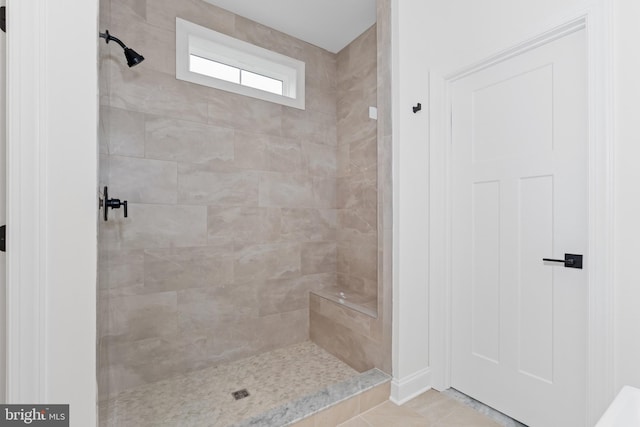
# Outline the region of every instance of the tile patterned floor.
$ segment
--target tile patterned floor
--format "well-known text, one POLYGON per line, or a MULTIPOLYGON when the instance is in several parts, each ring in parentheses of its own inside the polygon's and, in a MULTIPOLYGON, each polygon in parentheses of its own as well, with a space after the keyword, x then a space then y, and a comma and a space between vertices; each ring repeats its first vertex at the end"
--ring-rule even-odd
POLYGON ((287 402, 358 375, 356 371, 311 342, 299 344, 215 367, 210 368, 127 391, 112 399, 100 403, 100 427, 161 427, 190 426, 225 427, 254 416, 287 402), (251 396, 235 401, 230 393, 246 388, 251 396))
POLYGON ((447 393, 441 393, 431 390, 399 407, 388 401, 340 425, 340 427, 500 427, 506 424, 480 412, 447 393))

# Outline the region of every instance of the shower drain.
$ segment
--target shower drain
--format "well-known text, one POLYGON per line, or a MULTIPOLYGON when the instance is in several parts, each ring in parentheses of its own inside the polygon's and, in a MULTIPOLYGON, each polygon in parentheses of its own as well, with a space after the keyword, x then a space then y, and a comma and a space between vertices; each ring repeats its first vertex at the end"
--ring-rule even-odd
POLYGON ((249 396, 250 395, 247 389, 241 389, 243 390, 236 391, 232 393, 232 397, 233 396, 235 400, 240 400, 249 396))

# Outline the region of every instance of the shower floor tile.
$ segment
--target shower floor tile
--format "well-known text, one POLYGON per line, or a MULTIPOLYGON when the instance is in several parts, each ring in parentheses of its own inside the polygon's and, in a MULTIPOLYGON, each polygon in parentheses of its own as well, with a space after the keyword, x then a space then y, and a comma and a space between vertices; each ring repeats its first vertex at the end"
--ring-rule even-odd
POLYGON ((100 427, 150 426, 207 426, 226 427, 277 407, 287 402, 358 375, 356 371, 311 342, 305 342, 225 364, 220 365, 126 391, 113 398, 100 403, 100 427), (237 401, 232 394, 245 389, 250 395, 237 401))

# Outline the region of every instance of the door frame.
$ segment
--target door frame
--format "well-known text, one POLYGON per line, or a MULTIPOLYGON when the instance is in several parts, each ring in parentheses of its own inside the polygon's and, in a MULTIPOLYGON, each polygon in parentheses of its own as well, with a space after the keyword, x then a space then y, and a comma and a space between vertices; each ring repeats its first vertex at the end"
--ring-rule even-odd
POLYGON ((45 0, 7 0, 7 323, 7 402, 19 404, 70 404, 74 425, 95 426, 97 417, 96 334, 97 227, 98 221, 98 47, 100 42, 98 24, 99 0, 59 0, 54 6, 45 0))
POLYGON ((443 390, 451 386, 452 323, 451 272, 452 265, 451 246, 451 129, 451 84, 464 77, 585 28, 587 39, 587 52, 589 163, 588 167, 589 229, 588 258, 591 262, 588 274, 587 365, 586 418, 589 425, 594 425, 614 396, 613 299, 614 160, 613 151, 613 69, 612 0, 601 0, 595 5, 571 17, 559 20, 557 24, 512 47, 459 70, 430 70, 429 83, 431 93, 430 110, 429 162, 430 176, 429 196, 430 232, 429 313, 430 360, 434 389, 443 390))

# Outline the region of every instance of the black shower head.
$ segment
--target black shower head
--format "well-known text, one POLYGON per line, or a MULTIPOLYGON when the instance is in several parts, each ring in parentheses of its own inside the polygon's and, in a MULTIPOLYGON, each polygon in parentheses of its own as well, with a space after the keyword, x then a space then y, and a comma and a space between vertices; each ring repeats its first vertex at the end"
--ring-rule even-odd
POLYGON ((124 43, 117 38, 110 35, 108 30, 106 30, 105 33, 100 33, 98 36, 105 39, 107 44, 110 41, 114 41, 120 45, 124 50, 125 58, 126 56, 128 66, 132 67, 142 62, 145 58, 141 55, 136 52, 132 49, 127 47, 124 43))
POLYGON ((141 55, 134 51, 133 49, 126 47, 124 50, 125 58, 126 56, 128 67, 132 67, 142 62, 145 58, 141 55))

